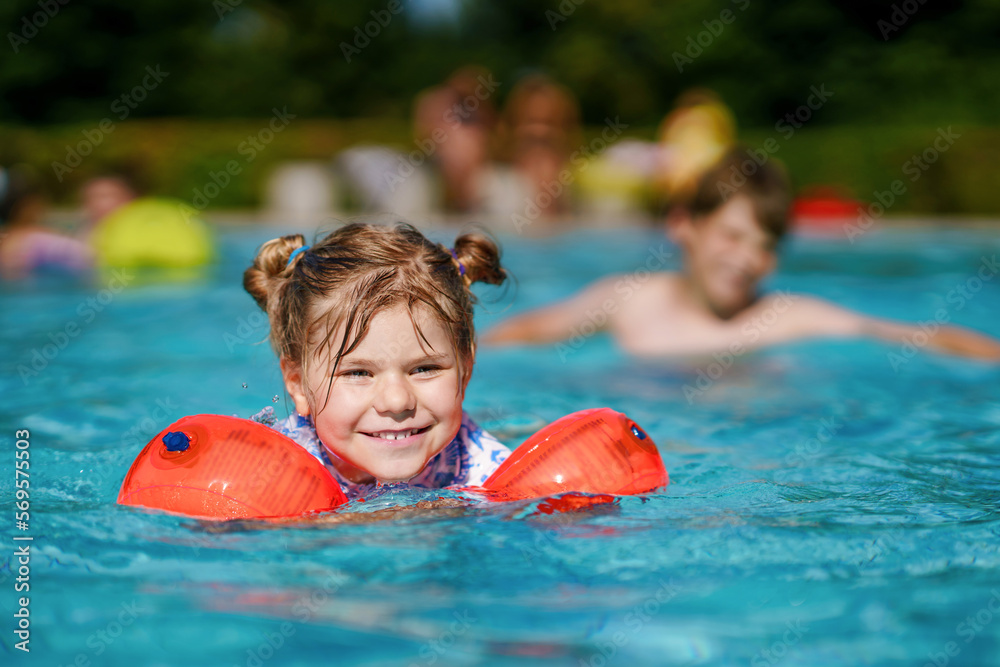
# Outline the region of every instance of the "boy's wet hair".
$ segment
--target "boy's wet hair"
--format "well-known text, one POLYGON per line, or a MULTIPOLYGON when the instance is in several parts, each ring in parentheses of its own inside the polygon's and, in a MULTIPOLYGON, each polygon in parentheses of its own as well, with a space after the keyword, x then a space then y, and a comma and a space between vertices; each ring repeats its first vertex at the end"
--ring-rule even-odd
POLYGON ((375 314, 402 304, 409 312, 419 339, 428 342, 413 318, 414 308, 423 307, 443 325, 455 348, 463 387, 471 373, 474 356, 473 295, 470 289, 472 282, 502 283, 506 278, 497 244, 483 233, 465 233, 456 238, 453 250, 432 242, 411 225, 399 224, 392 227, 355 223, 336 230, 303 251, 304 236, 296 234, 273 239, 262 246, 253 263, 244 273, 244 286, 270 320, 270 340, 278 356, 298 364, 305 378, 310 350, 328 351, 331 379, 341 359, 360 345, 375 314), (346 331, 340 342, 331 339, 342 323, 346 331))
POLYGON ((783 237, 787 230, 789 222, 789 211, 792 201, 791 187, 785 169, 772 157, 760 165, 743 146, 736 146, 729 150, 709 169, 700 177, 695 191, 685 207, 693 219, 709 215, 738 194, 746 196, 751 201, 757 224, 777 241, 783 237))

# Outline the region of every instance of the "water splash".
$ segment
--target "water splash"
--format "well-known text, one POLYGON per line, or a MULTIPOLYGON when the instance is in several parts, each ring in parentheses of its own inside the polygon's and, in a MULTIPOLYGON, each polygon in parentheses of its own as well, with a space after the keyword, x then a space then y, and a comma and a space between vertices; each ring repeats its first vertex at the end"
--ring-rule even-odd
POLYGON ((251 420, 270 427, 274 425, 277 421, 273 407, 267 406, 255 414, 250 417, 251 420))

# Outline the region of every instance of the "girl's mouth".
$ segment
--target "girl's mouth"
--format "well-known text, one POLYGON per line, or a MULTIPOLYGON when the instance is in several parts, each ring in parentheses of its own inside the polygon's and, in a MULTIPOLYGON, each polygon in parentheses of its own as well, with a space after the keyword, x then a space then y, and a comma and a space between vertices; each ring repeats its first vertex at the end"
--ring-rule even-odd
POLYGON ((388 430, 373 432, 361 432, 365 435, 374 438, 390 441, 400 441, 425 432, 431 428, 430 426, 420 428, 396 430, 388 430))

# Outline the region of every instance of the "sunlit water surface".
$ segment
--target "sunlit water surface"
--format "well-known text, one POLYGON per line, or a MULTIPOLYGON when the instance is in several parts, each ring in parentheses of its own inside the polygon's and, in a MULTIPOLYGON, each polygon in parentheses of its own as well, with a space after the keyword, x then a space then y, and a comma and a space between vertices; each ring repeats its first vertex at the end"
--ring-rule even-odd
MULTIPOLYGON (((222 231, 223 262, 205 280, 168 285, 136 281, 112 296, 101 279, 82 286, 46 280, 2 288, 3 397, 5 543, 0 557, 5 665, 16 654, 14 534, 31 535, 31 653, 48 664, 157 665, 357 664, 362 665, 502 664, 629 665, 1000 664, 1000 369, 875 342, 810 342, 742 356, 668 363, 631 361, 600 335, 578 345, 529 349, 481 349, 465 408, 512 447, 546 422, 583 407, 608 406, 627 413, 654 436, 671 475, 670 487, 646 496, 623 498, 613 507, 557 517, 531 517, 531 503, 487 505, 366 525, 213 532, 194 521, 116 506, 119 483, 142 445, 171 421, 194 412, 249 416, 269 404, 282 416, 290 409, 259 313, 239 284, 254 247, 280 230, 222 231), (31 431, 31 521, 26 534, 14 529, 14 431, 31 431)), ((895 232, 873 230, 855 242, 795 238, 785 247, 782 268, 767 287, 819 295, 873 315, 928 321, 942 308, 949 320, 1000 336, 1000 278, 969 282, 1000 250, 997 236, 960 230, 895 232)), ((676 267, 677 253, 655 232, 623 231, 541 240, 503 239, 506 263, 519 280, 515 290, 485 291, 476 326, 571 293, 601 274, 619 270, 642 282, 647 261, 676 267)), ((438 495, 403 491, 373 499, 368 510, 438 495)))

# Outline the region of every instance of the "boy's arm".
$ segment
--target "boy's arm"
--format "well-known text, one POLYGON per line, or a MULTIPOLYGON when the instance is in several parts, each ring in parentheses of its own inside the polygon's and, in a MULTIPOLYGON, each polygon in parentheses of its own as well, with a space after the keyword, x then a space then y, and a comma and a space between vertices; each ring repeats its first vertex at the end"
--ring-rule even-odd
MULTIPOLYGON (((561 302, 514 316, 493 327, 484 334, 481 342, 488 344, 534 343, 553 343, 569 338, 578 333, 583 324, 588 323, 588 313, 599 312, 607 299, 614 299, 614 277, 597 281, 575 295, 561 302)), ((592 329, 588 326, 588 334, 605 329, 609 318, 605 317, 597 321, 591 321, 592 329)))
POLYGON ((1000 362, 1000 341, 978 332, 957 326, 940 324, 936 330, 931 326, 926 328, 881 320, 869 319, 868 326, 872 335, 889 341, 898 342, 908 341, 918 347, 922 347, 915 334, 922 332, 927 336, 926 347, 936 351, 996 362, 1000 362))
POLYGON ((892 342, 909 342, 920 347, 915 335, 922 332, 926 337, 926 347, 935 351, 986 360, 1000 362, 1000 340, 962 327, 937 324, 925 327, 867 316, 821 300, 803 297, 797 315, 803 336, 869 336, 892 342))

